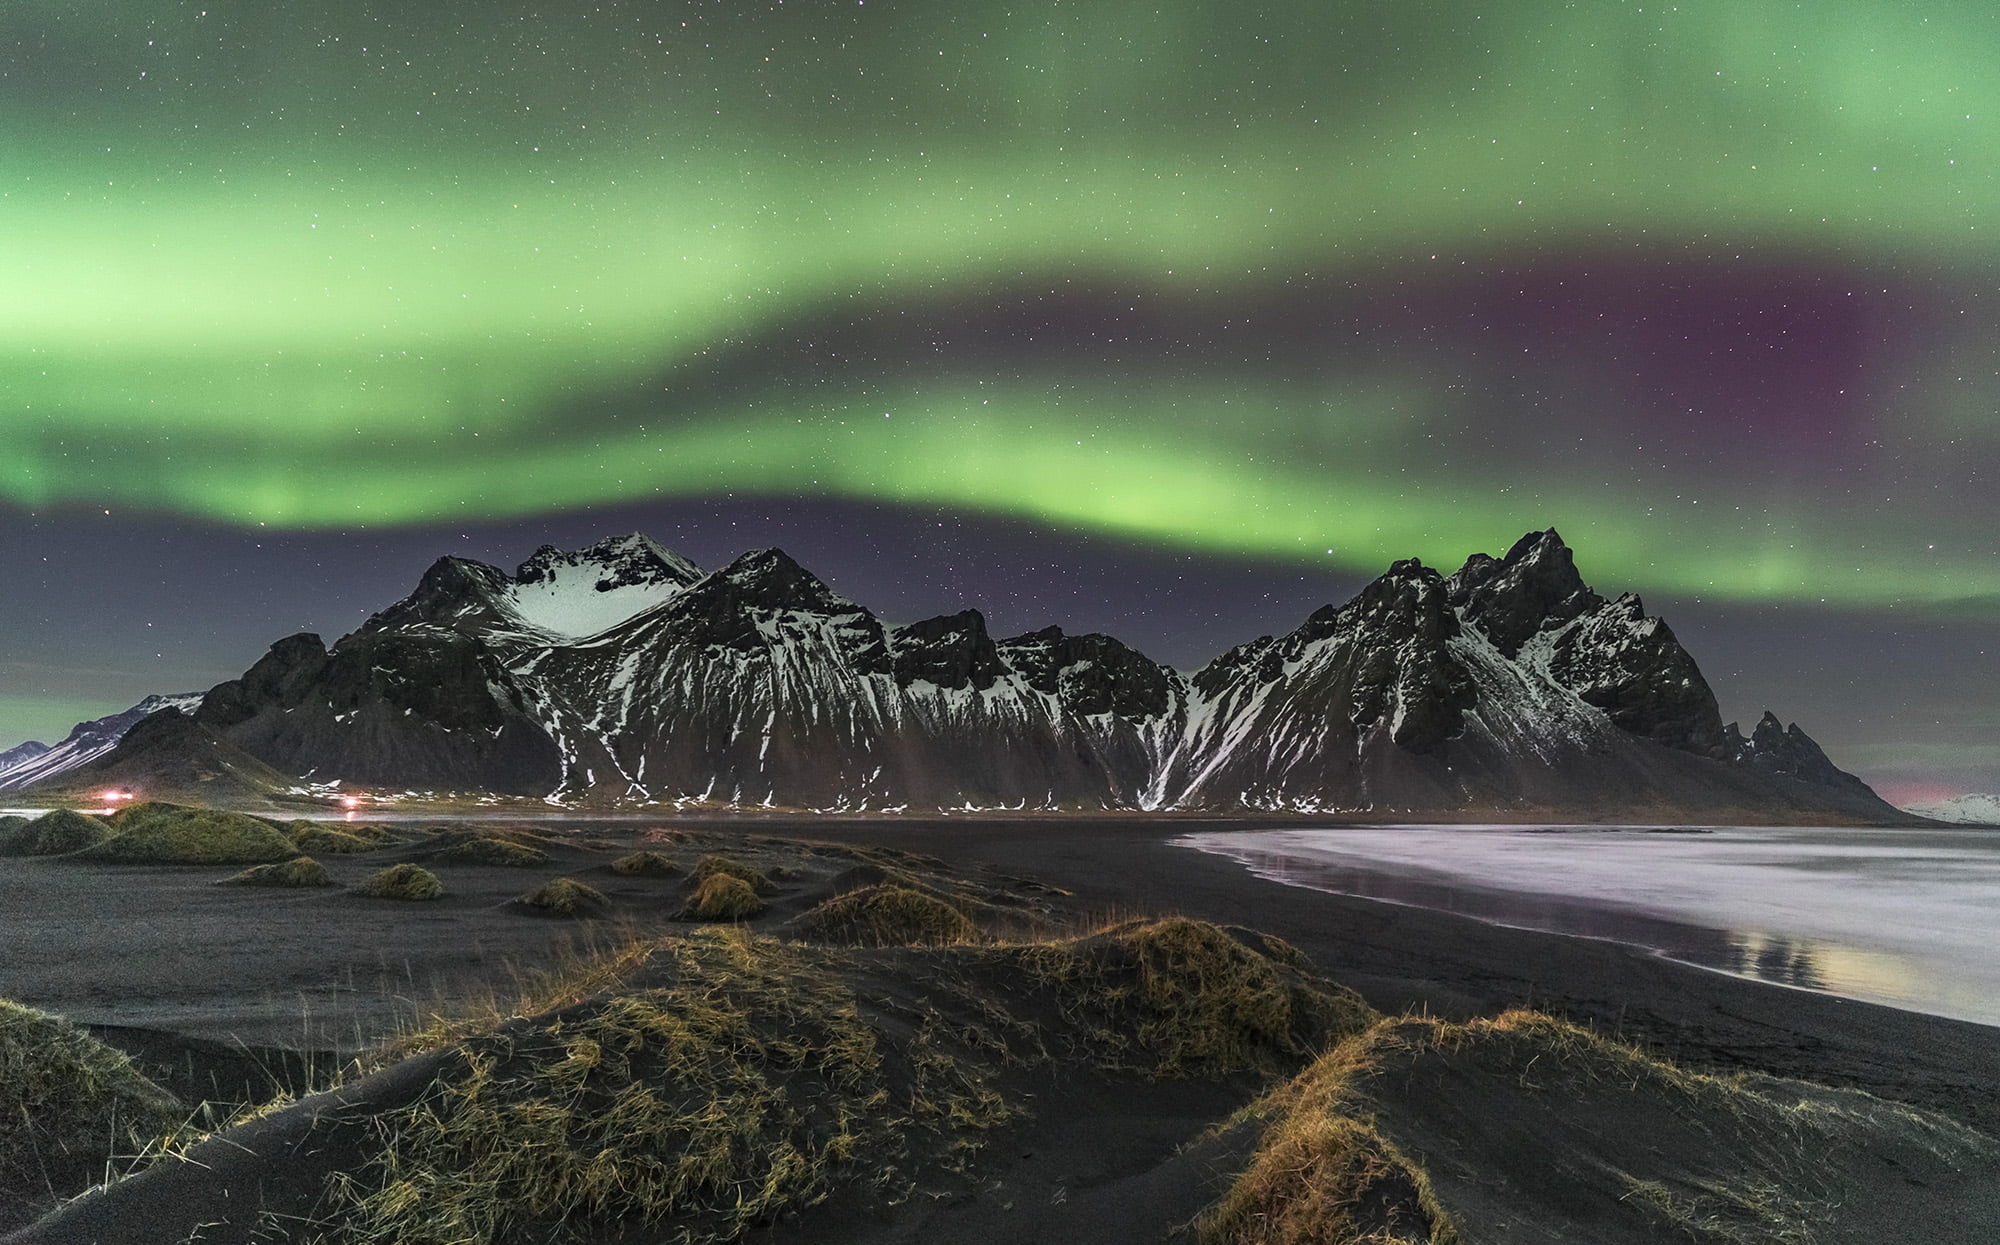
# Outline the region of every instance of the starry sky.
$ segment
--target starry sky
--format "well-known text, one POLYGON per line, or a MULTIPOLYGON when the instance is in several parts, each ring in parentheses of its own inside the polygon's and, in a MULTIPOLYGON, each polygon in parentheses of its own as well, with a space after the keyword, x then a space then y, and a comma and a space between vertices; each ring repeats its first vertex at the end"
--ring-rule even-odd
POLYGON ((346 631, 449 551, 512 566, 535 548, 640 528, 708 565, 774 542, 891 619, 979 606, 999 630, 1104 628, 1181 667, 1296 621, 1405 555, 1445 567, 1556 525, 1600 591, 1638 590, 1677 627, 1735 718, 1774 708, 1897 799, 2000 788, 2000 676, 1987 652, 2000 611, 2000 280, 2000 18, 1978 1, 1636 4, 1597 0, 1382 5, 1323 0, 823 0, 617 3, 12 0, 0 22, 0 745, 237 673, 282 633, 346 631))

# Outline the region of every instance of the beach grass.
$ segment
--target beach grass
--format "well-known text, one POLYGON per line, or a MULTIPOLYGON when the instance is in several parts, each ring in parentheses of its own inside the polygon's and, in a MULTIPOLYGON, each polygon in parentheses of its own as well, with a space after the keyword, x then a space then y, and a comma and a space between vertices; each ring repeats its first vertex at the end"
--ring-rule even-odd
POLYGON ((355 893, 365 896, 400 900, 421 901, 439 899, 444 893, 443 885, 435 874, 422 866, 411 863, 403 863, 384 868, 364 879, 354 887, 355 893))
POLYGON ((976 931, 973 923, 958 907, 913 886, 885 883, 862 887, 831 898, 802 914, 791 926, 793 933, 812 941, 864 946, 935 945, 971 940, 976 931))
POLYGON ((677 867, 669 857, 655 851, 641 850, 620 857, 611 863, 611 869, 620 876, 641 877, 669 877, 677 872, 677 867))
POLYGON ((539 848, 513 838, 494 835, 477 835, 449 845, 438 852, 435 859, 457 863, 527 867, 548 863, 550 858, 547 853, 539 848))
POLYGON ((301 854, 288 836, 269 820, 231 811, 147 801, 120 810, 108 819, 113 836, 76 854, 77 858, 110 863, 207 864, 255 864, 286 860, 301 854))
POLYGON ((308 856, 301 856, 290 860, 253 866, 222 881, 217 884, 302 888, 315 888, 333 886, 333 881, 324 865, 308 856))
POLYGON ((766 905, 751 883, 734 873, 715 871, 699 878, 679 916, 685 920, 708 922, 730 922, 747 920, 762 912, 766 905))
POLYGON ((97 845, 113 835, 112 827, 101 818, 62 807, 32 819, 10 818, 11 826, 0 829, 0 856, 45 856, 67 854, 97 845))
POLYGON ((186 1117, 182 1105, 169 1093, 138 1072, 128 1058, 67 1021, 0 998, 0 1231, 16 1226, 62 1198, 76 1194, 103 1177, 106 1169, 141 1151, 154 1138, 176 1127, 186 1117))
POLYGON ((612 909, 611 901, 601 892, 573 878, 558 876, 519 900, 524 906, 561 917, 591 917, 607 915, 612 909))

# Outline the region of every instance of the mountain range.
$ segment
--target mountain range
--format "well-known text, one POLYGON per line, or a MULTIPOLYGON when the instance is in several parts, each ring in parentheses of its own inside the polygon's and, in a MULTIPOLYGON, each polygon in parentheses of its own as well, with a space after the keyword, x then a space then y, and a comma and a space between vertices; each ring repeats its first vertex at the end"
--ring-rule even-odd
POLYGON ((1563 540, 1552 530, 1527 534, 1499 558, 1478 554, 1448 576, 1413 560, 1397 562, 1347 603, 1319 608, 1291 632, 1243 643, 1190 675, 1165 667, 1111 636, 1045 629, 996 639, 975 609, 899 625, 882 621, 776 549, 755 550, 709 573, 636 533, 567 553, 545 545, 512 573, 469 559, 441 557, 407 595, 331 646, 309 633, 283 638, 239 678, 147 711, 161 720, 90 756, 70 741, 0 770, 0 788, 38 781, 41 789, 111 780, 143 785, 148 751, 245 774, 275 772, 300 782, 377 790, 534 796, 565 804, 844 810, 1170 810, 1637 818, 1888 821, 1906 818, 1832 763, 1805 733, 1767 713, 1747 734, 1721 721, 1714 695, 1669 627, 1629 594, 1608 600, 1585 585, 1563 540))

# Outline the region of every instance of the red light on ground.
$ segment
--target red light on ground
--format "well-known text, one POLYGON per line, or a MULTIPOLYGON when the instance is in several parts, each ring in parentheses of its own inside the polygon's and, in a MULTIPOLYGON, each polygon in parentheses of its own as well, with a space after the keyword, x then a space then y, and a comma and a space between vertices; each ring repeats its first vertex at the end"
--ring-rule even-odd
POLYGON ((120 791, 108 791, 104 793, 102 798, 108 803, 123 800, 129 800, 133 798, 131 793, 120 791))
POLYGON ((350 796, 342 798, 342 803, 345 808, 352 809, 358 807, 360 802, 358 798, 350 796))

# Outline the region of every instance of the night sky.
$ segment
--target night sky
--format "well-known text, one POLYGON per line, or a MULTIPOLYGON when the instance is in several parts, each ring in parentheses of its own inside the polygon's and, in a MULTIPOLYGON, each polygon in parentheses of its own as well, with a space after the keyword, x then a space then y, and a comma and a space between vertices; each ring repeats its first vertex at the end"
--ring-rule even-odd
POLYGON ((230 678, 290 630, 338 635, 401 594, 441 552, 514 565, 544 541, 570 546, 636 527, 709 566, 774 542, 891 620, 976 605, 1002 633, 1048 624, 1106 630, 1184 668, 1300 618, 1406 555, 1446 568, 1553 524, 1599 591, 1640 590, 1697 655, 1730 718, 1776 709, 1894 799, 2000 789, 2000 495, 2000 22, 1989 3, 1430 3, 892 0, 768 3, 263 3, 10 0, 0 19, 0 747, 166 692, 230 678))

